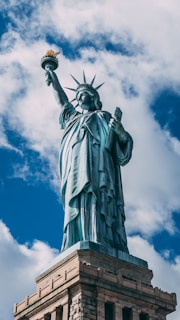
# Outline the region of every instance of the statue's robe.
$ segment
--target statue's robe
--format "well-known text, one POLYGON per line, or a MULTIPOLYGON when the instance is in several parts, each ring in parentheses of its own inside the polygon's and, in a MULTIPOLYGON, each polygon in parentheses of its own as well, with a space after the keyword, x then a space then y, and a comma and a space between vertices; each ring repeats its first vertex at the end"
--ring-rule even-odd
POLYGON ((127 143, 121 143, 117 137, 115 132, 110 132, 111 138, 109 138, 109 121, 112 115, 105 111, 98 110, 85 113, 80 113, 69 103, 65 107, 60 116, 60 124, 64 131, 60 147, 60 162, 61 196, 65 214, 64 221, 64 230, 62 248, 64 250, 79 241, 87 240, 124 251, 128 252, 126 235, 124 224, 125 217, 124 212, 124 204, 122 188, 120 167, 126 164, 129 160, 131 156, 133 142, 131 137, 127 132, 127 143))

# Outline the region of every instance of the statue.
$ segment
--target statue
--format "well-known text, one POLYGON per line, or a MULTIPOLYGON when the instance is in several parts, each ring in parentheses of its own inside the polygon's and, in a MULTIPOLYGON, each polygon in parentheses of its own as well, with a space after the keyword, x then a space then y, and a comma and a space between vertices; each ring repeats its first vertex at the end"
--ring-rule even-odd
POLYGON ((54 70, 58 67, 58 62, 56 57, 57 53, 53 55, 51 51, 51 56, 46 55, 42 58, 41 63, 46 72, 46 81, 48 86, 52 85, 58 103, 61 107, 61 111, 59 121, 61 127, 64 131, 61 141, 60 148, 60 166, 61 194, 65 215, 62 247, 62 251, 70 247, 77 242, 88 240, 105 246, 123 251, 128 253, 127 241, 124 223, 125 219, 123 193, 122 188, 120 166, 126 165, 131 157, 133 141, 129 133, 125 131, 121 123, 121 110, 117 107, 114 117, 108 111, 102 111, 102 105, 98 91, 102 84, 96 87, 93 87, 95 76, 89 85, 86 80, 84 72, 82 84, 73 77, 77 85, 76 89, 66 88, 75 91, 75 98, 70 102, 62 87, 54 70), (71 103, 76 100, 77 102, 76 107, 71 103), (80 107, 81 111, 76 110, 77 106, 80 107))

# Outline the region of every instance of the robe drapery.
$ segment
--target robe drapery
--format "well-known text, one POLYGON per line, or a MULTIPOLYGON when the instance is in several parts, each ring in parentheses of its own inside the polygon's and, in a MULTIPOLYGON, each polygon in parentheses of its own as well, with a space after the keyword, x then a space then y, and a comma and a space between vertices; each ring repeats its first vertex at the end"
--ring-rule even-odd
POLYGON ((60 164, 61 196, 65 214, 64 219, 64 232, 63 236, 62 251, 79 241, 87 240, 124 251, 128 252, 126 235, 124 224, 125 219, 123 194, 122 190, 120 166, 126 164, 129 160, 131 156, 133 142, 131 137, 127 132, 127 143, 121 143, 113 131, 111 139, 111 148, 107 147, 107 142, 109 135, 109 122, 111 118, 111 114, 105 111, 97 110, 88 112, 83 114, 76 111, 72 104, 68 103, 64 109, 60 116, 60 124, 64 131, 60 146, 60 164))

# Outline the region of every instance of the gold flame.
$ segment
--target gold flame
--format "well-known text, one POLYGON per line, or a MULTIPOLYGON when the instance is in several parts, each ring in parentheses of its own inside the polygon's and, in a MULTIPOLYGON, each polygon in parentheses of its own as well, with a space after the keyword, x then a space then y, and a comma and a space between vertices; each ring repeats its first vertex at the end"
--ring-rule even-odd
POLYGON ((44 57, 56 57, 59 53, 60 55, 60 51, 56 52, 52 50, 49 50, 45 52, 44 57))

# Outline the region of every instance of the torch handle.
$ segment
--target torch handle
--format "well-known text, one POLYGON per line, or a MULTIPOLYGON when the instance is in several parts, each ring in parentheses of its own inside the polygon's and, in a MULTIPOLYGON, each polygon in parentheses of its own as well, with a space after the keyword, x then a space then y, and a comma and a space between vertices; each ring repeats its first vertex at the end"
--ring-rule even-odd
MULTIPOLYGON (((107 138, 106 147, 110 152, 112 147, 114 139, 114 134, 115 134, 113 130, 111 129, 110 128, 109 134, 107 138)), ((122 117, 122 112, 120 108, 118 107, 116 107, 114 114, 114 118, 118 121, 120 122, 122 117)))

